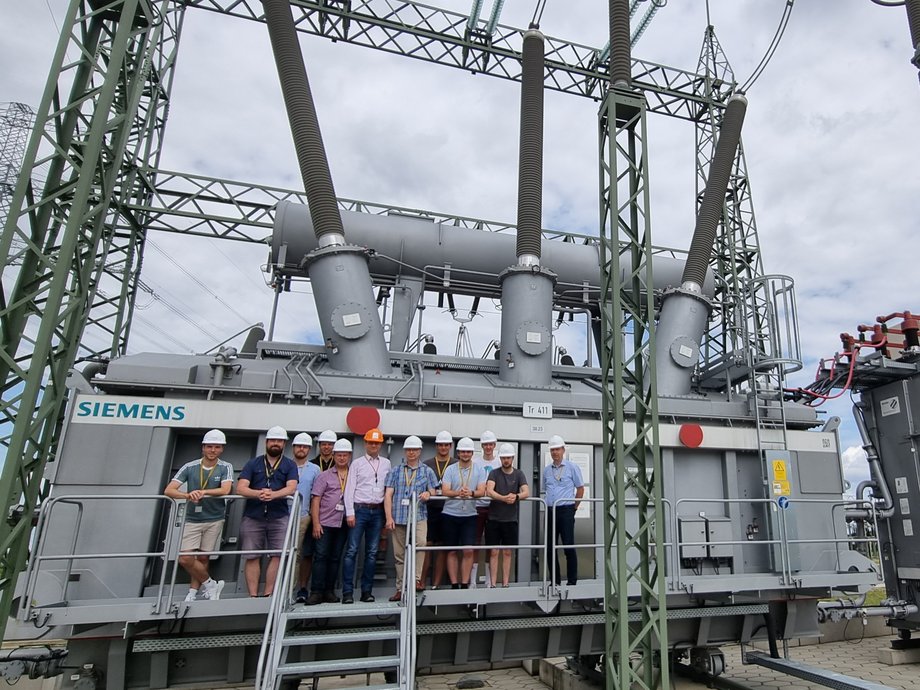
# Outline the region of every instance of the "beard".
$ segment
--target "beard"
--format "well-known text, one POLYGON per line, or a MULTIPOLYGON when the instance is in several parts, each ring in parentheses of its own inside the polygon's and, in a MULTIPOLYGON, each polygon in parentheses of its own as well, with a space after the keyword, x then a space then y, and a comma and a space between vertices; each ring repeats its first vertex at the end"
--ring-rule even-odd
POLYGON ((282 455, 283 449, 276 446, 266 448, 266 453, 269 457, 273 458, 277 458, 282 455))

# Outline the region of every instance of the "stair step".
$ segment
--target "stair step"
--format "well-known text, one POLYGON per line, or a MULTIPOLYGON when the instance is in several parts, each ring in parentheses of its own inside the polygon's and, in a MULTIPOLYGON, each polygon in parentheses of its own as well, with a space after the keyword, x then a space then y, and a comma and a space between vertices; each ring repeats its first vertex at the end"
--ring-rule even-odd
POLYGON ((372 628, 354 629, 337 630, 325 632, 318 631, 291 633, 286 634, 282 641, 282 646, 299 646, 310 644, 347 643, 354 642, 399 639, 399 630, 394 628, 386 628, 380 629, 372 628))
POLYGON ((336 690, 402 690, 399 684, 388 684, 366 685, 351 686, 338 686, 336 690))
POLYGON ((400 661, 400 656, 388 656, 372 657, 353 659, 341 659, 307 662, 301 662, 279 665, 276 675, 281 676, 319 674, 357 672, 375 669, 387 669, 399 667, 400 661))
POLYGON ((383 616, 398 615, 405 609, 397 602, 384 601, 384 602, 345 604, 320 604, 312 606, 298 605, 293 606, 285 615, 288 620, 297 620, 323 618, 365 616, 383 616))

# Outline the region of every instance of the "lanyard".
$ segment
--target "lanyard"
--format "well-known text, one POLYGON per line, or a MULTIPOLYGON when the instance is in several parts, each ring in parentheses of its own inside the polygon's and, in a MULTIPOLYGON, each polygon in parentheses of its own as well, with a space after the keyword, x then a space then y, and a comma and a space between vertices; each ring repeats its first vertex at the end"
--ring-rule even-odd
POLYGON ((373 469, 375 478, 375 485, 378 484, 379 476, 378 478, 378 473, 380 462, 379 455, 376 459, 376 466, 371 464, 371 461, 369 457, 365 456, 366 464, 373 469))
POLYGON ((265 467, 265 472, 269 485, 274 474, 277 470, 279 466, 283 456, 282 456, 272 465, 269 464, 267 457, 263 458, 265 467))
POLYGON ((467 471, 466 481, 464 481, 463 476, 463 470, 458 465, 458 473, 461 485, 461 487, 468 488, 473 468, 471 464, 467 471))
POLYGON ((404 468, 404 476, 407 489, 411 489, 414 483, 418 468, 418 467, 413 469, 410 477, 408 464, 404 468))
POLYGON ((450 459, 449 457, 442 468, 439 460, 435 457, 435 462, 438 479, 439 481, 443 479, 444 473, 447 467, 450 463, 450 459))
POLYGON ((324 471, 332 467, 334 462, 334 458, 330 457, 328 461, 323 460, 322 456, 318 456, 318 460, 321 471, 324 471))
POLYGON ((565 474, 565 467, 561 464, 559 467, 560 472, 557 472, 557 468, 554 463, 552 466, 552 472, 556 482, 561 482, 561 481, 565 474))
POLYGON ((338 478, 342 494, 344 496, 345 486, 347 481, 348 471, 346 468, 344 477, 339 473, 337 471, 337 478, 338 478))
POLYGON ((207 483, 210 479, 217 467, 218 463, 217 463, 211 468, 206 477, 204 475, 204 469, 203 462, 199 464, 199 489, 204 491, 207 487, 207 483))

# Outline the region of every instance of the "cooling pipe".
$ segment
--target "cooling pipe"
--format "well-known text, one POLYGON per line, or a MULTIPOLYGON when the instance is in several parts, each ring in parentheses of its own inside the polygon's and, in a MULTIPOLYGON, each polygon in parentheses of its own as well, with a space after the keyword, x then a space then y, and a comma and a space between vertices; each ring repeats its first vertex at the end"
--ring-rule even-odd
POLYGON ((693 371, 699 360, 701 342, 711 310, 711 302, 703 295, 702 286, 709 266, 719 222, 723 214, 726 192, 740 141, 740 134, 748 101, 740 94, 729 99, 725 112, 703 199, 697 217, 696 225, 680 287, 665 291, 656 332, 657 349, 656 356, 658 395, 665 397, 690 394, 693 371))
POLYGON ((288 0, 262 0, 267 24, 310 212, 318 247, 302 259, 310 277, 329 362, 332 369, 357 374, 387 374, 391 372, 390 361, 376 304, 364 249, 347 245, 312 95, 288 0))
POLYGON ((629 0, 609 0, 609 40, 610 50, 609 71, 611 87, 631 88, 631 53, 629 0))
MULTIPOLYGON (((862 446, 866 454, 870 472, 871 480, 868 484, 873 490, 873 495, 881 498, 881 504, 875 512, 876 517, 882 519, 890 519, 894 514, 894 508, 893 499, 876 448, 866 424, 862 403, 856 403, 852 408, 854 419, 862 441, 862 446)), ((866 519, 871 518, 871 511, 865 509, 847 510, 847 518, 866 519)), ((861 489, 864 494, 865 487, 862 482, 857 490, 857 498, 862 499, 861 489)))
POLYGON ((542 206, 544 91, 544 35, 531 25, 523 37, 519 164, 518 221, 516 243, 517 263, 500 273, 502 310, 499 367, 499 378, 505 383, 522 386, 549 386, 552 382, 552 312, 556 274, 540 265, 542 250, 542 206))

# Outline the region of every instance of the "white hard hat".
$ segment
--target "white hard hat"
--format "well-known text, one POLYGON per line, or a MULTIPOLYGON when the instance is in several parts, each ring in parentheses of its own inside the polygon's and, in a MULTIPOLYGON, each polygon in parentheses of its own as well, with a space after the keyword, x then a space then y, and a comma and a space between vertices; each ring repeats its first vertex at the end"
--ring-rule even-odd
POLYGON ((496 443, 497 439, 496 435, 490 430, 487 430, 482 432, 480 440, 480 443, 484 444, 487 443, 496 443))
POLYGON ((462 437, 458 442, 456 448, 457 452, 464 451, 474 451, 475 447, 472 439, 466 437, 462 437))
POLYGON ((278 426, 272 426, 266 433, 266 440, 281 440, 288 441, 288 434, 286 430, 282 427, 278 426))
POLYGON ((308 446, 312 447, 313 443, 310 435, 306 433, 300 433, 295 436, 293 440, 292 445, 301 445, 308 446))
POLYGON ((331 430, 323 430, 318 437, 318 442, 329 442, 334 443, 337 441, 337 437, 336 433, 331 430))
POLYGON ((423 449, 423 444, 421 440, 418 436, 413 435, 406 438, 403 445, 403 449, 423 449))
POLYGON ((565 442, 561 436, 557 435, 552 435, 548 442, 548 446, 550 449, 561 448, 565 447, 565 442))
POLYGON ((445 443, 452 444, 453 440, 452 435, 447 430, 438 432, 435 441, 436 444, 443 444, 445 443))
POLYGON ((346 452, 350 453, 353 451, 351 442, 347 439, 342 438, 337 440, 336 441, 333 448, 333 452, 346 452))
POLYGON ((515 449, 511 444, 505 443, 500 446, 499 453, 499 457, 515 457, 515 449))
POLYGON ((202 444, 217 444, 226 445, 226 436, 221 430, 215 429, 210 429, 204 436, 202 440, 202 444))

